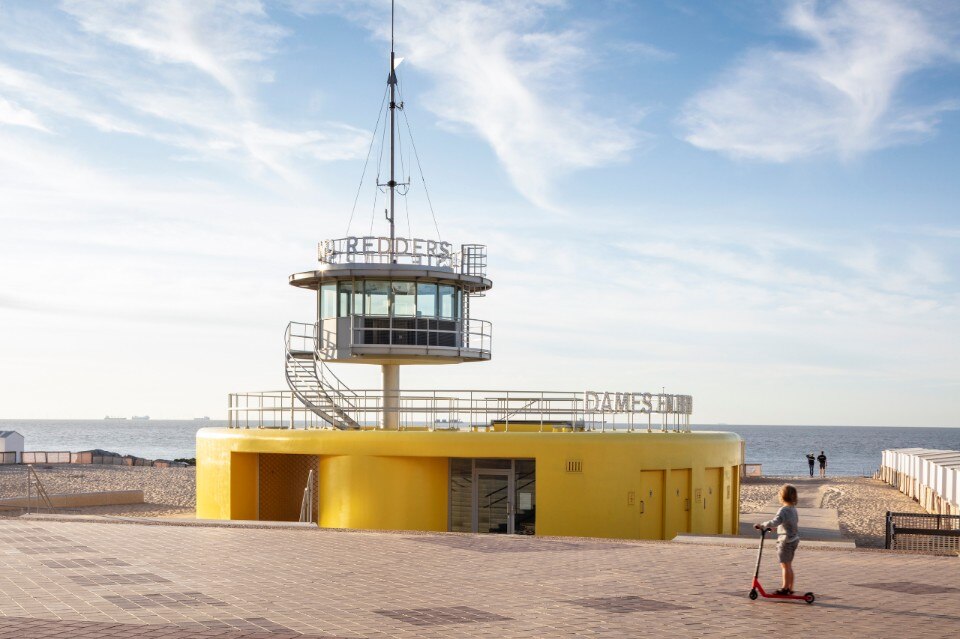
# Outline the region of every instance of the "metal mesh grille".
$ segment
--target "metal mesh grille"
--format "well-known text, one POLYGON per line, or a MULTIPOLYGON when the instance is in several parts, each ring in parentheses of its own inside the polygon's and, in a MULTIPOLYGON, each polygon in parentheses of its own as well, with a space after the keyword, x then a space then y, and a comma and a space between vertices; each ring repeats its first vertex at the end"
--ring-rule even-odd
POLYGON ((890 549, 903 551, 944 554, 960 553, 960 516, 916 513, 891 513, 887 514, 887 533, 886 546, 890 549))
MULTIPOLYGON (((310 470, 314 470, 314 478, 318 477, 319 457, 314 455, 260 453, 259 458, 259 519, 269 521, 298 521, 302 502, 310 470)), ((312 521, 316 522, 318 517, 318 492, 316 484, 313 491, 312 508, 312 521)))

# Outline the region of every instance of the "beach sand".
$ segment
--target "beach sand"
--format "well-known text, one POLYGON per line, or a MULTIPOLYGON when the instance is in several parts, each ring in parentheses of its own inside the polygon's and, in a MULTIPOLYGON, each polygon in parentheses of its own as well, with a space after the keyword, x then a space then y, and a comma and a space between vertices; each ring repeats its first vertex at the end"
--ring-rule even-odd
MULTIPOLYGON (((57 509, 62 513, 113 516, 168 517, 194 516, 195 510, 195 467, 167 468, 85 465, 62 465, 34 466, 48 494, 124 490, 143 490, 145 503, 137 504, 68 509, 57 509)), ((0 466, 0 498, 25 496, 26 469, 22 466, 0 466)))
MULTIPOLYGON (((914 513, 926 512, 918 503, 882 481, 864 477, 829 476, 825 479, 802 477, 776 477, 744 478, 741 489, 741 513, 755 512, 776 503, 779 487, 785 483, 792 483, 797 487, 802 499, 812 491, 816 491, 813 501, 815 506, 837 509, 841 533, 846 537, 855 541, 858 547, 883 547, 885 539, 885 516, 887 511, 914 513)), ((801 520, 801 537, 803 524, 801 520)))

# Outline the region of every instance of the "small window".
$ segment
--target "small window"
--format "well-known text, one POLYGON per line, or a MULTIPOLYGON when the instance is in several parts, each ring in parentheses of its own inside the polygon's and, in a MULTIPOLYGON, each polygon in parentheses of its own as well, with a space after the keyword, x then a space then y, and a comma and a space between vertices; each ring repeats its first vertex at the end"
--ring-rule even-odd
POLYGON ((440 300, 439 316, 445 319, 456 319, 456 290, 454 286, 446 285, 439 285, 439 294, 440 300))
POLYGON ((438 289, 437 284, 418 283, 417 288, 417 317, 437 317, 437 305, 438 289))
POLYGON ((353 282, 340 282, 338 286, 339 290, 339 316, 344 317, 349 315, 351 311, 353 299, 353 282))
POLYGON ((336 317, 337 313, 337 288, 336 283, 321 284, 320 297, 320 307, 321 319, 326 319, 336 317))
POLYGON ((415 316, 416 310, 416 285, 412 282, 392 282, 393 304, 393 314, 397 317, 411 317, 415 316))
POLYGON ((384 316, 389 315, 390 305, 389 306, 390 288, 390 282, 382 281, 366 281, 364 294, 365 300, 365 315, 384 316))
POLYGON ((353 283, 354 288, 353 301, 353 315, 364 315, 364 280, 359 280, 353 283))

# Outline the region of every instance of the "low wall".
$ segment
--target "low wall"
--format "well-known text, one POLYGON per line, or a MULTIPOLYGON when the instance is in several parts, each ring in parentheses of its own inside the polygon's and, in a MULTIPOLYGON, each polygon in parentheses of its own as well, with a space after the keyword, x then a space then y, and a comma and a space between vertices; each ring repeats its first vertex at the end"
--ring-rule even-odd
MULTIPOLYGON (((131 456, 112 455, 99 452, 90 451, 75 453, 67 451, 23 451, 19 463, 26 464, 83 464, 106 465, 164 467, 187 467, 186 463, 167 460, 152 460, 131 456)), ((0 459, 0 463, 12 464, 18 463, 11 452, 9 457, 4 454, 0 459)))
MULTIPOLYGON (((139 504, 144 503, 144 494, 142 490, 126 490, 122 491, 110 491, 52 494, 49 495, 50 501, 54 508, 75 508, 97 506, 139 504)), ((0 507, 15 508, 24 508, 28 506, 28 499, 24 497, 0 499, 0 507)), ((35 494, 29 501, 31 507, 37 506, 38 500, 35 494)))

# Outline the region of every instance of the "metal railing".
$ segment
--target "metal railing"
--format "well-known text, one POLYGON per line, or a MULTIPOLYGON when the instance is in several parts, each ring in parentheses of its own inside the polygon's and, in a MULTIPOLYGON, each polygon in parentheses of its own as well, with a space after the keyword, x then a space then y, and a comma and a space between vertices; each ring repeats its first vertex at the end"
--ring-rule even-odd
POLYGON ((35 493, 36 499, 35 511, 39 513, 41 507, 45 507, 50 513, 54 511, 53 505, 46 491, 40 478, 32 464, 26 464, 26 485, 27 489, 26 512, 30 514, 35 493))
POLYGON ((298 322, 289 322, 285 336, 285 341, 287 352, 296 351, 314 353, 319 381, 329 390, 341 397, 349 404, 354 391, 343 382, 323 360, 329 353, 324 350, 324 345, 337 343, 334 335, 329 331, 324 331, 325 335, 322 339, 318 339, 319 331, 318 324, 313 324, 298 322))
MULTIPOLYGON (((656 430, 688 432, 690 414, 681 412, 617 414, 608 414, 587 409, 583 394, 570 392, 471 390, 400 390, 399 395, 400 429, 405 430, 438 430, 485 429, 553 431, 558 429, 648 431, 656 430)), ((228 425, 232 428, 323 428, 328 425, 290 391, 230 393, 228 404, 228 425)), ((382 389, 351 390, 351 406, 341 405, 341 409, 363 428, 374 428, 380 425, 384 406, 382 389)))
MULTIPOLYGON (((460 320, 437 318, 350 315, 350 346, 400 346, 442 348, 476 351, 482 356, 489 357, 492 349, 492 322, 472 318, 460 320)), ((328 337, 324 336, 324 343, 328 337)))
POLYGON ((886 532, 885 545, 886 549, 927 553, 953 554, 960 553, 960 515, 951 515, 916 513, 901 513, 888 511, 886 515, 886 532))

